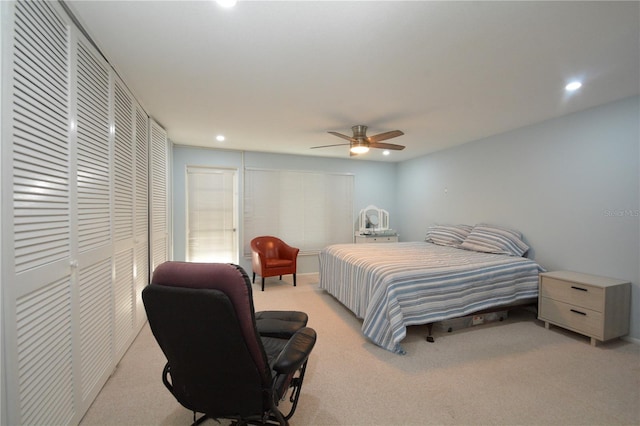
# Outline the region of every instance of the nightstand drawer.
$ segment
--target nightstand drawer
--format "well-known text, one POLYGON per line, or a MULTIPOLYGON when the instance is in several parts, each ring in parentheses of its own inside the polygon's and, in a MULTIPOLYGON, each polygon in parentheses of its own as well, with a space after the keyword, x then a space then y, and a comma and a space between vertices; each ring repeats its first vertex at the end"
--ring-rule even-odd
POLYGON ((551 299, 543 298, 542 302, 539 306, 539 318, 550 322, 565 328, 587 335, 595 337, 601 340, 603 339, 603 317, 602 313, 581 307, 551 299))
POLYGON ((540 296, 564 302, 595 311, 602 312, 604 307, 604 289, 600 287, 552 278, 543 276, 541 280, 540 296))

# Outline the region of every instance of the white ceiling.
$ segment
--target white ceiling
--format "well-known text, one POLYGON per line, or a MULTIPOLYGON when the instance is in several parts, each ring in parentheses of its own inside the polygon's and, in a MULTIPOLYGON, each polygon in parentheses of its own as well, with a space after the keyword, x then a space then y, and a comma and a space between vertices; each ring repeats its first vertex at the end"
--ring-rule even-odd
POLYGON ((353 124, 369 125, 368 135, 399 129, 406 135, 386 142, 406 145, 406 149, 384 158, 378 149, 358 158, 385 161, 401 161, 640 93, 640 2, 553 2, 311 1, 239 1, 234 9, 224 9, 210 1, 67 1, 68 5, 150 115, 163 125, 174 143, 219 148, 349 158, 347 147, 313 149, 309 147, 347 142, 326 133, 332 130, 350 135, 353 124), (574 78, 583 79, 583 89, 569 96, 564 92, 565 83, 574 78), (217 133, 228 137, 223 143, 215 141, 217 133))

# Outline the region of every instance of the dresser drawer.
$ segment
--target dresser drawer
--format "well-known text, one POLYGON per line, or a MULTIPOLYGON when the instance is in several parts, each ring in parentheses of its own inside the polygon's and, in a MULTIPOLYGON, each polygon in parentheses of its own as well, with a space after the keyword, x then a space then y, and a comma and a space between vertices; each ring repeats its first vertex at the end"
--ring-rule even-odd
POLYGON ((398 238, 394 236, 384 236, 380 237, 376 237, 372 238, 372 242, 397 242, 398 240, 398 238))
POLYGON ((356 236, 356 243, 387 243, 398 242, 398 237, 396 236, 356 236))
POLYGON ((539 318, 543 320, 580 333, 594 337, 601 340, 603 339, 603 313, 559 301, 543 297, 539 306, 539 318))
POLYGON ((541 279, 540 296, 545 297, 598 312, 603 312, 604 304, 604 289, 600 287, 568 281, 542 276, 541 279))

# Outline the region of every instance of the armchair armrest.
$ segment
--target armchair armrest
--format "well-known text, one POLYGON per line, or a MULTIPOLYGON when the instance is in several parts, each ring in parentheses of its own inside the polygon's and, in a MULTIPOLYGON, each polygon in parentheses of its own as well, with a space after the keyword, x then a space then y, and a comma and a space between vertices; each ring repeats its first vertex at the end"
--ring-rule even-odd
POLYGON ((286 259, 295 260, 299 252, 299 248, 294 247, 290 246, 285 243, 279 247, 279 256, 282 258, 286 259))
POLYGON ((305 362, 314 346, 316 341, 316 332, 312 328, 304 327, 297 331, 288 342, 276 359, 273 368, 278 374, 290 374, 294 372, 305 362))
POLYGON ((253 249, 252 250, 252 257, 259 261, 260 263, 264 264, 264 263, 266 259, 265 254, 261 251, 253 249))

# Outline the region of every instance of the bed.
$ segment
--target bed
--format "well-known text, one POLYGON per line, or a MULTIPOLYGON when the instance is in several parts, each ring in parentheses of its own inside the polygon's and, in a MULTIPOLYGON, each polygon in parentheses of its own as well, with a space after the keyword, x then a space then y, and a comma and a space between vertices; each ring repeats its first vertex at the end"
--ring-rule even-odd
POLYGON ((362 329, 364 335, 377 345, 390 351, 401 354, 405 353, 400 343, 406 335, 406 326, 428 324, 486 310, 535 300, 538 295, 538 274, 545 270, 534 261, 521 256, 528 248, 524 243, 520 255, 487 252, 472 243, 464 245, 464 238, 453 244, 436 244, 428 237, 428 241, 374 244, 337 244, 326 247, 319 254, 320 288, 325 290, 363 320, 362 329))

